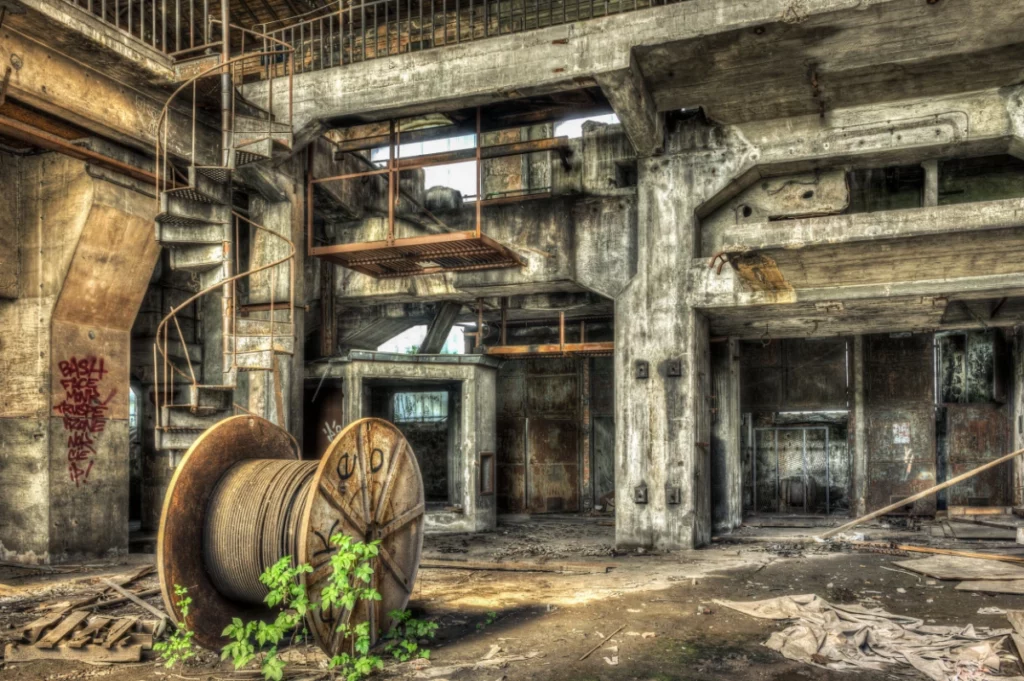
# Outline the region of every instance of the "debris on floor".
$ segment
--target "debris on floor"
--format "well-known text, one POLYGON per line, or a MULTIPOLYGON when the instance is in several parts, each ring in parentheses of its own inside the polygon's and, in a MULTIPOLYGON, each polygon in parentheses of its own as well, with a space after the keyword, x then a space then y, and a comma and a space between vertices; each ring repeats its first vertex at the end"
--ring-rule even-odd
POLYGON ((883 671, 894 665, 909 665, 935 681, 950 681, 967 678, 994 679, 1004 664, 1003 656, 1014 663, 1016 659, 1007 646, 1011 630, 989 630, 968 625, 964 627, 928 625, 923 620, 854 605, 834 605, 813 594, 805 594, 752 602, 717 600, 719 605, 762 619, 795 621, 787 629, 772 633, 764 645, 790 659, 837 671, 868 670, 883 671))

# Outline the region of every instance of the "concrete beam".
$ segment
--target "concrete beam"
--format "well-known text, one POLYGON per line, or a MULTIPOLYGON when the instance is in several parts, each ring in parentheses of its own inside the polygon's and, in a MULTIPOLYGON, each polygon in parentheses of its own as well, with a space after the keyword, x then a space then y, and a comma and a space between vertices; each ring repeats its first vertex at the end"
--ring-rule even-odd
MULTIPOLYGON (((157 120, 169 94, 162 89, 145 87, 139 79, 130 84, 118 80, 101 70, 74 59, 10 27, 4 27, 0 44, 0 63, 20 65, 11 71, 8 96, 99 135, 136 149, 152 154, 156 142, 157 120)), ((190 112, 172 110, 167 142, 173 156, 188 157, 192 151, 192 124, 190 112)), ((200 163, 216 163, 221 134, 201 121, 196 128, 196 156, 200 163)))
MULTIPOLYGON (((462 108, 595 85, 596 76, 629 70, 632 49, 678 42, 729 31, 740 31, 775 22, 792 12, 792 0, 763 0, 759 2, 735 2, 731 0, 692 0, 685 2, 449 46, 366 61, 335 68, 298 74, 294 78, 294 122, 298 132, 326 121, 366 122, 462 108)), ((847 10, 862 10, 899 3, 906 0, 803 0, 800 4, 800 20, 847 10)), ((275 99, 283 113, 288 101, 286 79, 275 80, 275 99)), ((268 83, 262 82, 244 86, 246 98, 262 101, 268 83)))
POLYGON ((462 303, 446 301, 439 304, 437 312, 428 327, 427 333, 418 350, 419 354, 439 354, 444 346, 450 332, 462 307, 462 303))
POLYGON ((1004 200, 898 210, 828 216, 740 225, 731 225, 704 235, 707 244, 705 254, 725 252, 730 254, 779 249, 797 249, 825 245, 833 245, 913 237, 933 236, 952 233, 973 232, 1024 227, 1024 199, 1004 200))
POLYGON ((624 69, 597 75, 596 80, 622 124, 639 157, 644 157, 661 154, 664 150, 665 142, 665 128, 664 115, 659 113, 649 89, 645 83, 641 69, 634 55, 631 53, 629 66, 624 69))
MULTIPOLYGON (((988 89, 941 97, 902 100, 880 105, 860 106, 834 110, 823 120, 818 116, 773 119, 725 127, 723 131, 728 149, 728 157, 736 166, 736 173, 698 208, 698 216, 705 218, 752 185, 765 179, 840 167, 865 168, 918 163, 929 159, 1009 153, 1015 146, 1022 147, 1021 136, 1024 130, 1024 87, 1007 89, 988 89)), ((702 152, 701 141, 684 139, 671 145, 669 153, 702 152)))

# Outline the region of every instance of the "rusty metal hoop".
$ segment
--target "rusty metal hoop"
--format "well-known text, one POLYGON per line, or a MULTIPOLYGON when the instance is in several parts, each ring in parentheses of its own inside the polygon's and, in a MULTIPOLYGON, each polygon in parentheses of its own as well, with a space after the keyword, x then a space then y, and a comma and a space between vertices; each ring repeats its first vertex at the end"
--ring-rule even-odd
MULTIPOLYGON (((362 419, 346 427, 332 442, 321 461, 301 503, 301 518, 295 544, 298 563, 309 563, 315 571, 302 577, 311 601, 318 602, 331 574, 330 558, 336 549, 330 543, 330 536, 342 533, 361 541, 381 540, 380 553, 373 563, 372 585, 381 595, 381 602, 361 601, 352 612, 311 610, 306 622, 318 645, 331 657, 347 649, 352 642, 336 631, 339 624, 369 622, 372 643, 391 627, 387 612, 406 608, 418 572, 423 538, 424 494, 420 470, 411 448, 397 427, 381 419, 362 419)), ((219 592, 204 564, 203 537, 209 514, 209 503, 222 477, 238 462, 257 459, 299 459, 296 443, 286 431, 263 419, 248 414, 227 419, 210 428, 192 445, 175 472, 165 498, 158 539, 157 560, 164 606, 176 623, 183 620, 174 595, 174 584, 186 585, 193 600, 187 623, 194 633, 196 643, 217 650, 226 642, 221 633, 235 616, 244 620, 271 619, 275 613, 265 606, 236 602, 219 592)))

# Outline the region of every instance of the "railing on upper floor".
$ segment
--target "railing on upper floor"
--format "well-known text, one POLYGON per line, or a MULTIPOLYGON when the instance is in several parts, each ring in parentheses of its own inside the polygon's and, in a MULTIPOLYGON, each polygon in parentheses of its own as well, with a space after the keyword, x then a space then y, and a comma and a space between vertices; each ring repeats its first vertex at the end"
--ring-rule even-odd
POLYGON ((295 50, 295 72, 313 71, 372 59, 445 46, 680 2, 685 0, 336 0, 329 5, 300 16, 301 21, 283 27, 274 22, 254 26, 254 31, 289 45, 295 50))
POLYGON ((191 56, 206 48, 213 48, 220 45, 221 37, 219 29, 207 20, 219 5, 219 1, 211 4, 210 0, 64 0, 69 4, 76 6, 103 22, 158 51, 173 57, 191 56))

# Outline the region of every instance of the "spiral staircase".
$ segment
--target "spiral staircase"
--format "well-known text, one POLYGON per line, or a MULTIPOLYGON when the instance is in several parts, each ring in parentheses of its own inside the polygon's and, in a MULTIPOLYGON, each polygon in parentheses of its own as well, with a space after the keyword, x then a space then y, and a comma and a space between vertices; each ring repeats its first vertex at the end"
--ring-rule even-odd
MULTIPOLYGON (((234 85, 255 69, 271 78, 287 77, 290 94, 290 47, 244 52, 244 38, 241 53, 224 59, 181 85, 167 102, 159 121, 156 155, 159 211, 155 221, 155 239, 169 250, 169 267, 192 273, 200 291, 171 309, 158 326, 153 351, 156 413, 155 446, 157 450, 186 450, 209 427, 243 409, 233 399, 241 372, 266 372, 272 374, 278 400, 277 417, 282 421, 279 358, 295 353, 294 263, 296 250, 292 241, 235 211, 233 197, 239 168, 269 162, 291 152, 293 138, 291 122, 277 120, 273 112, 272 87, 267 87, 269 100, 264 106, 245 99, 234 85), (178 343, 185 345, 177 315, 195 301, 219 292, 221 296, 222 360, 219 376, 206 376, 187 354, 173 352, 178 343), (203 164, 197 157, 195 140, 197 119, 204 116, 200 103, 204 96, 221 104, 221 138, 220 165, 203 164), (238 246, 242 229, 263 233, 287 244, 287 256, 254 266, 240 261, 238 246), (190 157, 172 156, 166 143, 169 110, 185 106, 191 93, 193 145, 190 157), (260 274, 270 302, 243 318, 244 292, 253 290, 253 276, 260 274), (286 284, 287 301, 275 300, 286 284)), ((231 26, 229 30, 247 33, 246 29, 231 26)))

